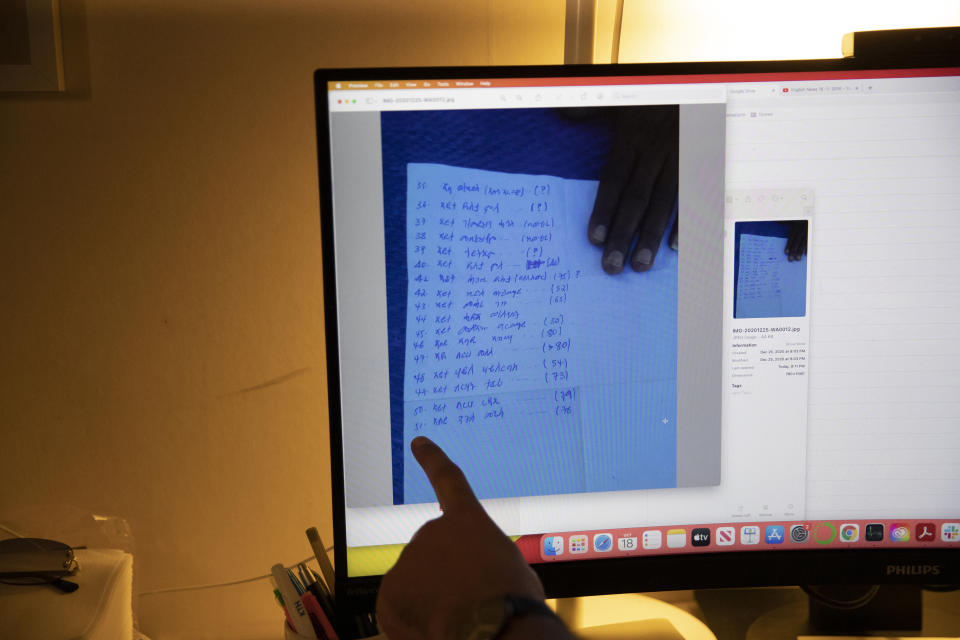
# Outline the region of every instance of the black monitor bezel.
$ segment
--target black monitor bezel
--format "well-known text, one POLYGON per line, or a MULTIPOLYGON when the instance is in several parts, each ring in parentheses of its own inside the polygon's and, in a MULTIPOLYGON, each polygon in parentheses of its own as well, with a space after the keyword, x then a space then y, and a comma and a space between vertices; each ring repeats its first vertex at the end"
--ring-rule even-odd
MULTIPOLYGON (((932 548, 723 552, 559 562, 531 565, 543 581, 548 598, 673 589, 820 584, 917 584, 954 585, 960 583, 960 554, 956 549, 932 548)), ((323 263, 323 282, 332 481, 334 556, 336 567, 347 566, 345 503, 334 253, 333 249, 331 169, 329 151, 329 127, 328 82, 343 81, 583 77, 860 71, 960 67, 960 52, 906 57, 862 59, 852 58, 776 61, 708 62, 596 65, 369 68, 318 69, 314 72, 323 263)), ((381 576, 347 577, 339 570, 336 581, 337 613, 346 622, 356 613, 372 612, 381 576)))

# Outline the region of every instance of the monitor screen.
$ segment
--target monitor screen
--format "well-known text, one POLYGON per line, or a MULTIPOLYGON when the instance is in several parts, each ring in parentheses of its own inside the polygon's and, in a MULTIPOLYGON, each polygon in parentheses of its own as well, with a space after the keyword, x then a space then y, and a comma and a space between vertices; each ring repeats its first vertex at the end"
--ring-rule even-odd
MULTIPOLYGON (((955 558, 960 542, 960 66, 884 68, 837 60, 811 62, 569 67, 317 71, 316 82, 338 588, 368 594, 420 525, 439 514, 433 491, 408 449, 414 436, 428 435, 461 467, 491 516, 538 570, 550 594, 732 584, 728 561, 754 563, 739 582, 794 583, 828 574, 813 558, 897 558, 955 558), (660 568, 637 578, 641 561, 660 568)), ((902 561, 848 579, 937 581, 947 572, 943 565, 902 561)))

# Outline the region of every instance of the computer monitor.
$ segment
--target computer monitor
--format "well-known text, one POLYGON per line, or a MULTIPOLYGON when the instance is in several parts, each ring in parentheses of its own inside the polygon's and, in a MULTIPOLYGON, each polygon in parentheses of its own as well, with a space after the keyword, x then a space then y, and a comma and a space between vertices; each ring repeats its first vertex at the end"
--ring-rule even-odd
POLYGON ((552 596, 700 587, 848 583, 960 583, 960 61, 953 59, 873 63, 855 59, 753 63, 318 70, 315 76, 323 248, 337 595, 344 617, 372 607, 378 583, 418 527, 440 513, 429 485, 408 450, 412 437, 432 437, 461 467, 491 516, 516 542, 552 596))

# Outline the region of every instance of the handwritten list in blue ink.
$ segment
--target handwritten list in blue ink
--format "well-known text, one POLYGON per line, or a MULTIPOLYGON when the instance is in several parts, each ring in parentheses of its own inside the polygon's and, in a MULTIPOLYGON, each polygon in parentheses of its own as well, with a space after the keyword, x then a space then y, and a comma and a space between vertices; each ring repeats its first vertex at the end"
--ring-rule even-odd
POLYGON ((611 277, 601 271, 598 250, 586 241, 586 227, 598 183, 539 175, 513 174, 434 164, 407 164, 407 244, 408 288, 404 383, 404 502, 434 501, 430 485, 409 452, 409 441, 421 434, 436 440, 463 468, 480 498, 506 497, 675 486, 676 348, 676 255, 665 249, 652 272, 611 277))
POLYGON ((806 254, 799 261, 789 262, 784 252, 787 238, 766 236, 744 233, 740 239, 739 269, 737 281, 736 318, 799 317, 805 316, 806 288, 806 254))

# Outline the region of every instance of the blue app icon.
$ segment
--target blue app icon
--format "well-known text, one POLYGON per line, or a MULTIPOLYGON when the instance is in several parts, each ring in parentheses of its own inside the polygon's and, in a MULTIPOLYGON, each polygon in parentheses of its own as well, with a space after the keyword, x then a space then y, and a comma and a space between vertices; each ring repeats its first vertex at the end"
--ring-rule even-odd
POLYGON ((544 539, 544 556, 555 556, 563 554, 563 538, 560 536, 549 536, 544 539))
POLYGON ((612 535, 608 533, 594 535, 594 551, 599 552, 606 552, 612 550, 612 535))
POLYGON ((784 526, 780 525, 768 525, 765 529, 765 542, 768 544, 782 544, 784 541, 784 535, 785 533, 784 526))

